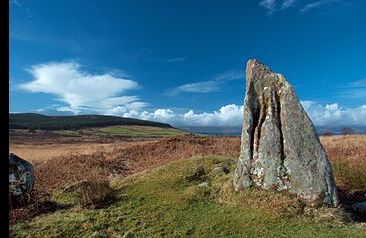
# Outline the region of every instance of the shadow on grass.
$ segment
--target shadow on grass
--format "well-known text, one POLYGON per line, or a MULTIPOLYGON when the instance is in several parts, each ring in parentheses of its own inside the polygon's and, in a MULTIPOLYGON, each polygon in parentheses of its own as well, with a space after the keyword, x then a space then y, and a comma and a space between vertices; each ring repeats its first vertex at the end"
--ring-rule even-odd
POLYGON ((353 208, 352 205, 357 204, 355 203, 365 202, 366 200, 366 189, 356 190, 351 190, 343 188, 338 188, 339 197, 342 205, 343 205, 346 211, 352 214, 353 214, 355 223, 356 222, 366 222, 366 216, 365 212, 361 212, 358 210, 353 208))
POLYGON ((9 222, 11 223, 16 222, 20 220, 26 220, 40 215, 52 213, 61 210, 65 210, 70 208, 72 206, 68 205, 62 205, 50 200, 45 200, 37 202, 36 202, 29 204, 26 206, 19 207, 9 210, 9 222))
POLYGON ((92 208, 95 209, 105 209, 112 205, 119 200, 115 195, 111 195, 113 196, 110 196, 105 199, 97 204, 93 205, 92 208))

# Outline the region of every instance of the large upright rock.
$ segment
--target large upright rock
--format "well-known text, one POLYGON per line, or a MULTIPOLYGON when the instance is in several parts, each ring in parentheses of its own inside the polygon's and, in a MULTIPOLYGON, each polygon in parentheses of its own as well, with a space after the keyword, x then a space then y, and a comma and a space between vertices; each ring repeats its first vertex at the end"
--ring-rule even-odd
POLYGON ((9 153, 9 197, 11 204, 15 206, 21 203, 25 203, 29 200, 31 192, 33 188, 35 177, 33 168, 32 164, 25 160, 24 160, 12 153, 9 153))
POLYGON ((339 202, 331 165, 315 131, 314 126, 300 103, 292 87, 281 74, 274 73, 266 66, 255 60, 249 60, 246 69, 246 89, 243 124, 241 142, 241 151, 235 174, 234 185, 237 191, 254 185, 266 189, 287 190, 291 193, 295 194, 309 205, 313 206, 324 205, 337 206, 339 202))

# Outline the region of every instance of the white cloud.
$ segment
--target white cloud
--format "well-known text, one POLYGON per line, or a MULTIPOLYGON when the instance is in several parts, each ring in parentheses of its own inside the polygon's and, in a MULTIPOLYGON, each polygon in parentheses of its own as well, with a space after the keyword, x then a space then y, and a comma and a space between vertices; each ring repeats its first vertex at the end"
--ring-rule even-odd
POLYGON ((121 96, 120 94, 139 87, 138 83, 130 79, 119 77, 113 73, 99 74, 92 74, 81 70, 79 64, 73 62, 51 63, 37 65, 32 67, 28 71, 33 75, 34 80, 20 85, 20 88, 33 93, 46 93, 56 95, 58 100, 60 100, 67 104, 62 110, 68 110, 75 113, 79 113, 84 110, 94 111, 103 113, 117 107, 125 107, 127 110, 135 107, 138 109, 146 105, 142 102, 139 102, 138 96, 121 96))
MULTIPOLYGON (((149 111, 141 109, 142 110, 121 110, 116 113, 112 113, 109 115, 114 115, 164 122, 177 126, 241 126, 243 118, 243 106, 232 104, 227 104, 216 110, 209 112, 197 112, 190 110, 179 112, 175 110, 167 108, 161 108, 149 111)), ((313 122, 317 126, 341 126, 346 125, 350 126, 355 125, 362 126, 366 126, 366 105, 353 108, 343 108, 336 103, 323 105, 312 101, 301 101, 301 103, 313 122)))
POLYGON ((214 80, 217 81, 227 81, 240 79, 244 79, 245 76, 244 71, 232 70, 228 70, 230 71, 227 71, 214 77, 214 80))
POLYGON ((366 126, 366 104, 358 107, 352 108, 344 108, 340 106, 336 103, 323 105, 312 101, 301 101, 302 104, 305 110, 308 114, 312 120, 315 125, 320 126, 330 126, 355 125, 359 125, 366 126))
POLYGON ((184 84, 167 90, 166 94, 171 96, 180 94, 181 93, 207 93, 211 92, 218 91, 221 85, 228 81, 239 79, 244 79, 244 72, 235 70, 230 70, 221 74, 214 76, 212 80, 205 81, 201 81, 193 83, 184 84))
MULTIPOLYGON (((297 2, 297 0, 260 0, 259 5, 267 10, 267 14, 270 15, 274 14, 276 12, 287 9, 294 6, 297 2)), ((313 0, 315 1, 306 4, 301 7, 299 11, 303 14, 313 9, 332 5, 332 4, 343 3, 343 0, 313 0)))
MULTIPOLYGON (((139 96, 120 95, 126 91, 139 88, 138 83, 130 79, 127 75, 119 76, 114 73, 98 74, 92 74, 81 70, 79 64, 70 62, 68 63, 52 63, 37 65, 28 70, 34 76, 34 80, 20 85, 20 88, 35 93, 46 93, 56 95, 56 97, 67 105, 61 105, 57 104, 45 109, 66 113, 68 112, 113 115, 165 122, 175 125, 224 126, 242 126, 243 106, 234 104, 225 105, 216 110, 209 112, 196 112, 192 110, 179 111, 171 108, 146 109, 147 103, 140 101, 139 96)), ((366 126, 366 104, 352 108, 345 108, 336 103, 323 105, 313 101, 301 101, 304 108, 309 115, 315 125, 319 126, 330 125, 334 126, 349 125, 361 125, 366 126)), ((182 85, 175 89, 177 89, 187 92, 200 92, 217 90, 221 81, 236 79, 235 73, 225 73, 218 76, 214 80, 182 85)), ((364 89, 366 80, 360 80, 350 84, 350 88, 364 89)))
POLYGON ((286 9, 294 5, 296 1, 297 0, 285 0, 282 2, 281 9, 286 9))
POLYGON ((261 1, 260 1, 259 5, 267 9, 267 13, 270 15, 277 11, 286 9, 293 6, 296 2, 298 0, 263 0, 261 1))
POLYGON ((272 13, 276 10, 276 6, 277 6, 276 0, 263 0, 258 4, 261 6, 267 9, 268 11, 268 13, 272 13))
POLYGON ((192 110, 188 110, 187 112, 177 112, 171 109, 161 108, 155 110, 150 112, 148 111, 136 111, 136 110, 120 114, 120 116, 128 117, 132 116, 140 119, 158 121, 170 123, 174 125, 184 125, 207 126, 241 126, 242 122, 243 106, 239 106, 234 104, 230 104, 228 105, 222 106, 219 110, 211 112, 196 113, 192 110))
POLYGON ((328 5, 335 3, 340 3, 343 1, 341 0, 318 0, 320 1, 315 1, 311 3, 306 4, 303 8, 300 9, 300 12, 303 13, 307 12, 315 8, 318 8, 323 6, 328 5))
POLYGON ((184 84, 179 86, 175 88, 170 89, 165 92, 169 95, 177 95, 181 93, 187 92, 194 93, 205 93, 217 91, 219 89, 219 85, 218 82, 211 80, 213 81, 205 81, 193 83, 184 84))

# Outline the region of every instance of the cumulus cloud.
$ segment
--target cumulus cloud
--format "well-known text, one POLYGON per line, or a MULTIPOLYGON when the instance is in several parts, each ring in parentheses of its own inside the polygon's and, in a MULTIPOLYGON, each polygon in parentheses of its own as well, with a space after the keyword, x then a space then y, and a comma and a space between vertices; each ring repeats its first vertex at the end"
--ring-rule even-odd
MULTIPOLYGON (((149 111, 145 110, 135 110, 112 112, 108 115, 114 115, 137 118, 147 120, 159 121, 169 123, 176 126, 241 126, 243 118, 243 106, 232 104, 222 106, 217 110, 209 112, 195 112, 194 110, 190 110, 179 112, 173 109, 165 108, 161 108, 149 111)), ((317 126, 350 126, 354 125, 361 126, 366 126, 366 105, 362 105, 354 108, 343 108, 336 103, 323 105, 312 101, 301 101, 301 103, 313 122, 317 126)))
POLYGON ((328 104, 323 105, 312 101, 301 101, 302 105, 309 115, 315 125, 320 126, 326 126, 359 125, 366 126, 366 104, 358 107, 350 108, 342 108, 338 103, 328 104))
MULTIPOLYGON (((34 93, 46 93, 55 95, 64 105, 57 104, 47 109, 56 112, 68 113, 72 112, 76 114, 83 113, 113 115, 150 120, 165 122, 175 125, 198 126, 241 126, 243 117, 243 106, 234 104, 225 105, 213 111, 205 112, 199 112, 192 110, 187 110, 183 111, 170 108, 160 108, 148 110, 147 103, 141 101, 138 96, 130 95, 125 95, 126 91, 139 88, 138 83, 134 81, 127 75, 117 75, 111 72, 103 74, 94 74, 81 70, 80 65, 76 63, 52 63, 37 65, 30 68, 29 71, 34 77, 32 81, 19 85, 22 89, 34 93)), ((325 126, 330 125, 334 126, 353 125, 366 126, 366 104, 357 107, 349 108, 343 107, 336 103, 328 104, 322 104, 312 101, 301 101, 304 108, 316 126, 325 126)), ((187 92, 197 92, 217 90, 220 83, 237 78, 236 73, 228 73, 219 75, 212 80, 183 85, 177 88, 187 92)), ((350 84, 350 89, 355 89, 359 90, 365 88, 365 80, 360 80, 350 84)))
POLYGON ((189 110, 185 112, 178 112, 171 109, 165 108, 161 108, 151 111, 141 110, 143 111, 133 110, 129 111, 122 114, 117 114, 120 116, 129 117, 133 117, 141 119, 148 120, 158 121, 170 123, 174 125, 184 125, 207 126, 241 126, 243 110, 243 106, 239 106, 234 104, 230 104, 221 107, 220 109, 212 112, 201 112, 197 113, 192 110, 189 110))
POLYGON ((121 77, 113 73, 99 74, 92 74, 81 70, 80 65, 74 62, 62 62, 60 63, 50 63, 37 65, 32 67, 28 70, 33 76, 34 80, 20 85, 21 89, 34 93, 46 93, 56 95, 58 100, 60 100, 67 104, 62 110, 67 110, 78 113, 84 110, 89 110, 102 113, 109 110, 120 107, 124 107, 128 110, 134 107, 140 108, 146 105, 142 102, 140 102, 138 96, 122 96, 121 93, 125 93, 126 91, 139 88, 138 83, 125 76, 121 77))

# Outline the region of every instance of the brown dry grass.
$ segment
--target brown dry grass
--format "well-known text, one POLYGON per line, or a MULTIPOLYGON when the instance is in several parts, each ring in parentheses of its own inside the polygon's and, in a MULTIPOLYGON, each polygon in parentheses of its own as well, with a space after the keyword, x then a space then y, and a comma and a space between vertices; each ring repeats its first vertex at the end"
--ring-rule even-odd
POLYGON ((9 145, 9 151, 16 154, 22 158, 24 158, 31 162, 39 162, 51 159, 69 154, 77 154, 88 155, 99 152, 105 153, 109 153, 117 148, 124 148, 133 145, 139 144, 143 144, 143 141, 120 141, 117 143, 85 143, 81 142, 69 143, 64 143, 42 144, 44 145, 36 144, 13 144, 9 145))
POLYGON ((111 154, 114 160, 125 160, 129 169, 129 173, 134 173, 159 166, 168 162, 181 159, 187 159, 193 156, 216 155, 220 155, 236 157, 239 155, 240 141, 235 137, 202 137, 186 135, 186 136, 167 138, 154 142, 149 142, 124 148, 116 148, 111 154))
POLYGON ((73 182, 93 177, 107 178, 112 175, 119 176, 123 176, 159 166, 173 160, 186 159, 196 155, 214 155, 237 156, 240 142, 237 138, 227 138, 213 137, 207 138, 203 137, 181 136, 182 137, 166 138, 156 141, 135 143, 129 146, 119 146, 110 151, 94 151, 88 154, 74 153, 70 153, 47 160, 43 161, 37 161, 34 163, 37 181, 34 188, 39 191, 48 193, 56 189, 61 188, 73 182))
MULTIPOLYGON (((76 181, 89 176, 107 176, 113 174, 126 175, 131 174, 159 166, 173 160, 184 159, 200 155, 220 155, 238 157, 240 152, 240 137, 199 137, 187 135, 151 141, 134 141, 102 144, 94 143, 60 144, 37 145, 25 144, 10 145, 10 151, 34 163, 36 172, 38 189, 48 191, 61 187, 68 183, 76 181)), ((366 169, 366 136, 354 135, 350 136, 327 136, 320 138, 333 164, 338 186, 350 189, 366 189, 366 184, 363 180, 366 169)))
MULTIPOLYGON (((126 142, 105 144, 91 143, 51 145, 35 146, 31 144, 23 144, 10 145, 11 151, 26 159, 33 161, 36 173, 35 191, 38 197, 45 197, 54 191, 77 181, 88 179, 106 180, 112 176, 125 176, 163 165, 174 160, 187 159, 193 156, 204 155, 221 155, 233 157, 238 157, 240 152, 240 137, 199 137, 186 135, 167 138, 152 141, 126 142)), ((333 165, 337 184, 341 191, 341 196, 346 196, 350 192, 357 190, 366 191, 366 185, 365 179, 366 173, 366 136, 355 135, 351 136, 343 136, 321 137, 322 142, 333 165)))
MULTIPOLYGON (((76 151, 70 152, 75 145, 66 145, 58 146, 46 145, 46 152, 35 149, 31 144, 23 145, 23 148, 29 148, 29 152, 25 149, 23 154, 17 154, 21 157, 28 153, 30 157, 22 157, 32 161, 35 169, 36 180, 34 190, 37 197, 46 199, 53 191, 64 188, 68 185, 77 181, 88 180, 101 180, 108 179, 112 176, 125 176, 158 166, 174 160, 183 159, 187 159, 195 155, 215 155, 238 156, 238 149, 240 145, 238 138, 210 137, 198 137, 186 135, 177 137, 168 138, 164 138, 160 140, 135 142, 131 144, 123 144, 115 143, 112 150, 98 150, 87 149, 80 153, 76 151), (47 159, 43 160, 41 159, 45 155, 47 159), (61 154, 57 156, 53 155, 61 154)), ((11 220, 14 221, 20 217, 16 214, 24 215, 24 211, 20 212, 15 210, 11 215, 11 220)), ((81 148, 86 148, 83 146, 90 146, 90 144, 82 144, 81 148)), ((39 202, 43 202, 41 198, 39 202)))
POLYGON ((324 145, 328 155, 332 161, 336 178, 338 186, 346 187, 352 189, 366 189, 366 136, 354 135, 350 135, 346 136, 340 136, 322 137, 321 140, 324 145))
POLYGON ((81 154, 92 154, 96 152, 109 152, 115 148, 121 146, 126 145, 122 143, 109 143, 105 144, 95 143, 76 143, 74 144, 51 144, 39 145, 35 144, 31 145, 27 144, 17 144, 9 146, 9 150, 22 158, 26 158, 28 161, 32 162, 43 161, 62 156, 72 153, 81 154))
POLYGON ((361 201, 366 199, 366 135, 348 135, 344 136, 325 136, 320 138, 332 163, 337 185, 341 198, 344 202, 351 201, 361 201))

